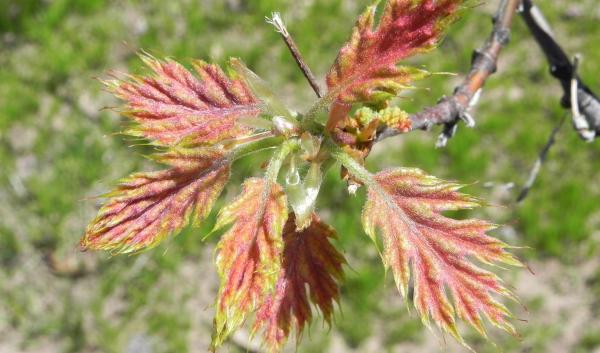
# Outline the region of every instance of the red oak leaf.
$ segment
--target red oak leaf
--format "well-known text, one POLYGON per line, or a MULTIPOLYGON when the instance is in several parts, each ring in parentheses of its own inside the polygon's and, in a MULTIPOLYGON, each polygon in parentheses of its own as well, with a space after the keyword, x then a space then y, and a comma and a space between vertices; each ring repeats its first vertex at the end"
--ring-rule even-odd
POLYGON ((161 61, 143 54, 142 59, 153 71, 154 75, 138 77, 133 75, 129 81, 113 80, 105 82, 112 92, 126 102, 123 113, 133 119, 137 125, 128 130, 128 134, 147 138, 161 145, 174 145, 183 141, 190 144, 213 143, 244 134, 247 128, 235 123, 241 118, 259 116, 262 106, 243 80, 230 78, 217 66, 197 60, 192 62, 199 79, 193 75, 181 65, 172 60, 161 61))
POLYGON ((374 240, 378 229, 383 241, 382 257, 386 267, 391 268, 396 282, 402 294, 406 295, 412 271, 414 286, 414 304, 424 323, 428 324, 430 317, 442 328, 464 344, 455 324, 455 315, 467 321, 479 332, 485 336, 481 315, 485 316, 490 322, 512 334, 516 334, 512 326, 507 320, 511 315, 506 308, 492 296, 499 295, 514 298, 496 275, 475 265, 469 258, 475 258, 487 264, 502 263, 519 266, 520 262, 505 250, 508 246, 502 242, 485 234, 495 226, 483 220, 455 220, 444 216, 441 212, 476 207, 480 201, 456 191, 462 186, 426 175, 420 170, 399 168, 376 173, 368 187, 368 199, 363 211, 362 220, 367 234, 374 240), (448 291, 452 294, 453 304, 449 300, 448 291))
POLYGON ((283 232, 284 247, 282 268, 273 294, 269 295, 257 312, 254 330, 264 329, 264 340, 269 352, 279 352, 287 339, 293 326, 297 337, 301 337, 304 326, 312 320, 311 301, 321 312, 326 322, 330 323, 332 318, 334 301, 338 301, 340 292, 338 283, 343 277, 342 265, 346 263, 345 259, 329 241, 336 237, 334 229, 319 220, 315 214, 312 215, 312 221, 309 226, 301 231, 296 231, 295 215, 291 212, 283 232))
POLYGON ((329 94, 336 96, 330 115, 334 121, 327 125, 331 129, 339 119, 343 119, 350 109, 350 103, 359 102, 379 103, 397 95, 401 90, 407 88, 412 81, 423 78, 428 73, 411 67, 397 66, 399 61, 417 53, 432 49, 439 41, 447 24, 453 19, 460 5, 465 0, 388 0, 378 25, 374 29, 374 24, 376 5, 370 6, 359 18, 349 41, 342 47, 334 64, 326 77, 329 94))
POLYGON ((266 179, 250 178, 244 182, 242 192, 237 199, 220 211, 215 229, 221 228, 232 223, 231 227, 222 237, 218 244, 216 262, 221 284, 216 305, 215 328, 212 345, 213 349, 222 344, 223 340, 244 321, 247 315, 255 310, 274 287, 281 267, 281 258, 283 246, 282 233, 287 217, 287 203, 284 191, 279 185, 266 179))
POLYGON ((109 200, 100 210, 98 215, 87 228, 81 243, 82 249, 111 250, 121 253, 133 252, 156 245, 167 236, 181 229, 192 219, 196 225, 207 216, 229 177, 229 162, 223 152, 214 149, 198 148, 192 149, 175 148, 154 158, 158 161, 170 165, 170 169, 154 172, 136 173, 122 180, 117 189, 108 194, 109 200))

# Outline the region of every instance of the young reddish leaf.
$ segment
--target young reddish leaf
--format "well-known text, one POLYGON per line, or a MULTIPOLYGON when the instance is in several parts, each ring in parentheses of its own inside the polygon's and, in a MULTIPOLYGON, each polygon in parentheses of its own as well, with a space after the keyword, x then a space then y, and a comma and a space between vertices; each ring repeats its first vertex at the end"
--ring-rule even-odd
POLYGON ((248 128, 236 123, 241 118, 259 116, 262 106, 243 80, 230 78, 217 66, 197 60, 192 63, 200 79, 193 75, 180 64, 172 60, 161 61, 149 56, 145 55, 141 58, 155 74, 143 77, 131 76, 131 80, 127 81, 114 80, 106 82, 107 86, 120 98, 126 102, 123 113, 133 119, 137 125, 128 130, 128 134, 147 138, 161 145, 174 145, 183 141, 190 144, 213 143, 244 134, 248 128))
POLYGON ((229 205, 220 211, 215 229, 221 228, 231 223, 231 227, 222 237, 218 244, 216 262, 221 284, 216 305, 215 328, 212 345, 213 349, 220 345, 230 333, 242 324, 248 314, 254 311, 274 287, 281 267, 281 258, 283 246, 282 233, 287 217, 287 204, 285 194, 281 186, 266 179, 251 178, 244 182, 242 193, 229 205))
POLYGON ((502 263, 519 266, 520 262, 505 250, 506 244, 485 234, 495 226, 483 220, 456 220, 443 216, 442 212, 479 206, 478 200, 458 192, 460 185, 440 180, 415 169, 400 168, 384 171, 374 175, 368 189, 368 199, 362 214, 363 224, 368 235, 374 240, 378 229, 383 240, 383 259, 386 267, 391 268, 400 291, 405 297, 412 270, 414 286, 414 304, 426 325, 431 317, 438 325, 464 344, 455 324, 455 315, 467 321, 479 332, 485 336, 481 315, 487 317, 490 322, 512 334, 516 334, 513 327, 507 320, 511 315, 504 305, 494 299, 493 294, 515 298, 496 275, 475 265, 469 258, 475 258, 487 264, 502 263), (451 293, 453 300, 451 304, 447 291, 451 293))
POLYGON ((349 42, 342 47, 334 64, 327 75, 327 84, 330 91, 339 92, 339 100, 346 103, 360 101, 371 101, 379 94, 394 94, 404 87, 417 76, 423 73, 417 69, 395 66, 399 61, 407 57, 433 48, 440 38, 446 25, 452 18, 459 6, 465 0, 388 0, 378 26, 373 28, 374 24, 376 5, 372 5, 359 17, 349 42))
POLYGON ((296 231, 295 216, 291 212, 283 232, 284 247, 282 268, 273 294, 269 295, 257 312, 254 330, 264 329, 264 340, 269 352, 279 352, 287 339, 293 326, 298 339, 300 337, 305 326, 312 318, 310 301, 321 311, 326 322, 331 323, 334 301, 338 301, 340 292, 338 283, 343 277, 342 265, 346 263, 344 256, 329 242, 336 237, 334 229, 319 220, 315 214, 312 215, 312 221, 308 227, 300 231, 296 231))
POLYGON ((207 216, 229 177, 229 162, 223 152, 213 149, 197 148, 193 149, 175 148, 154 158, 158 161, 170 165, 170 169, 154 172, 136 173, 122 180, 117 189, 108 194, 109 200, 100 210, 98 215, 87 228, 81 243, 82 249, 113 250, 120 253, 134 252, 148 247, 152 247, 171 234, 178 231, 188 223, 191 218, 196 225, 207 216))
POLYGON ((387 0, 379 25, 374 28, 375 13, 377 4, 370 6, 359 18, 349 41, 342 47, 334 64, 326 77, 329 93, 335 101, 330 114, 329 130, 333 128, 336 122, 344 118, 350 109, 350 103, 358 102, 379 103, 387 100, 409 86, 411 82, 427 76, 427 72, 410 67, 396 66, 399 61, 417 53, 429 50, 435 46, 441 37, 446 26, 455 16, 456 11, 464 0, 387 0))

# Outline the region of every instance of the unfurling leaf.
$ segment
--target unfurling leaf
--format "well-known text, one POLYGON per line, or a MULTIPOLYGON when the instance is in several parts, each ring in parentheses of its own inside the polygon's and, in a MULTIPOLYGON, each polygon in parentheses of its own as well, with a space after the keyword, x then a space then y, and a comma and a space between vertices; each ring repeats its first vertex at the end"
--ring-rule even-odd
POLYGON ((122 180, 117 189, 108 194, 109 200, 100 210, 98 215, 87 228, 81 243, 82 249, 111 250, 120 253, 133 252, 157 245, 161 240, 185 226, 191 218, 196 225, 207 216, 229 177, 229 161, 222 151, 208 148, 197 148, 191 149, 175 148, 167 152, 154 157, 157 161, 170 165, 170 169, 154 172, 136 173, 122 180))
POLYGON ((237 123, 243 117, 257 117, 261 112, 261 105, 257 99, 243 80, 230 78, 216 65, 197 60, 192 63, 200 79, 193 75, 181 65, 172 60, 161 61, 145 55, 141 57, 155 74, 139 77, 133 75, 129 81, 112 80, 105 83, 117 96, 126 102, 122 112, 138 123, 126 132, 131 135, 145 137, 161 145, 174 145, 183 142, 191 144, 213 143, 244 134, 248 128, 237 123))
POLYGON ((304 326, 312 320, 311 302, 320 310, 326 322, 331 322, 335 302, 339 299, 339 283, 343 276, 342 266, 346 263, 344 256, 329 242, 337 236, 333 229, 319 220, 315 214, 312 215, 312 221, 308 227, 297 232, 294 214, 291 212, 283 232, 284 247, 282 268, 273 294, 269 295, 257 312, 254 330, 263 330, 264 341, 269 352, 279 352, 293 328, 297 337, 300 339, 304 326))
POLYGON ((310 223, 312 219, 312 215, 315 208, 317 199, 322 182, 322 175, 321 164, 316 162, 312 162, 309 167, 304 178, 301 181, 299 171, 295 167, 290 169, 286 178, 286 193, 288 197, 290 205, 294 212, 296 225, 299 230, 306 228, 310 223))
POLYGON ((385 266, 391 268, 396 282, 402 294, 406 297, 411 271, 414 284, 414 304, 424 323, 428 324, 430 318, 442 328, 464 344, 456 327, 455 316, 465 320, 485 337, 485 331, 481 319, 482 315, 495 325, 510 333, 516 334, 508 319, 511 315, 504 305, 494 299, 493 294, 515 298, 496 275, 475 265, 469 258, 475 258, 487 264, 502 263, 519 266, 520 262, 505 250, 506 244, 485 234, 495 226, 482 220, 454 220, 441 214, 446 211, 478 207, 480 201, 456 191, 462 186, 426 175, 421 170, 400 168, 380 172, 373 176, 368 185, 368 199, 363 211, 362 218, 366 233, 375 240, 378 229, 383 242, 383 259, 385 266), (453 303, 449 300, 448 290, 452 295, 453 303))
POLYGON ((408 114, 397 107, 391 107, 379 111, 375 113, 375 118, 380 120, 387 127, 395 129, 402 132, 409 132, 413 124, 409 118, 408 114))
MULTIPOLYGON (((329 119, 342 120, 350 109, 350 103, 360 102, 378 105, 397 95, 402 90, 410 87, 411 82, 426 77, 428 73, 419 69, 397 65, 399 61, 412 55, 432 49, 438 42, 443 34, 446 26, 454 17, 463 0, 388 0, 378 25, 374 27, 376 4, 369 7, 359 18, 349 41, 341 49, 335 62, 327 76, 328 95, 336 95, 329 119)), ((337 124, 330 122, 327 126, 331 129, 337 124)))
POLYGON ((379 128, 383 126, 395 129, 404 132, 410 131, 412 123, 407 113, 397 107, 391 107, 376 111, 368 107, 363 107, 356 110, 352 115, 348 115, 338 123, 337 128, 342 134, 333 136, 339 143, 350 142, 345 144, 350 145, 354 145, 362 143, 368 143, 369 150, 379 128))
POLYGON ((250 178, 244 182, 242 193, 229 205, 220 211, 215 229, 232 224, 230 229, 223 235, 217 246, 218 255, 216 259, 217 267, 221 282, 216 306, 215 329, 212 346, 216 349, 233 330, 243 323, 248 314, 253 312, 274 288, 281 266, 281 259, 283 246, 282 233, 287 217, 287 206, 285 194, 281 186, 267 179, 250 178))

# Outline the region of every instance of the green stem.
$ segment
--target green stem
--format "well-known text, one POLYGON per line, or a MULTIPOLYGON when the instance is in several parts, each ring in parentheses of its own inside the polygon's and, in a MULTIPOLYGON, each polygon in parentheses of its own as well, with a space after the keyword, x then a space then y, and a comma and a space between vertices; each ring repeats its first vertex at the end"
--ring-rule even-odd
POLYGON ((272 182, 276 182, 280 170, 284 161, 290 153, 299 147, 299 141, 295 140, 286 140, 281 146, 273 155, 270 161, 265 174, 266 179, 272 182))
POLYGON ((325 136, 326 132, 325 129, 325 125, 312 119, 307 119, 305 115, 301 121, 300 123, 300 127, 302 131, 306 131, 313 135, 314 136, 325 136))
POLYGON ((335 94, 331 94, 337 92, 330 92, 322 98, 318 100, 308 111, 304 116, 301 122, 301 127, 305 129, 313 123, 316 119, 319 114, 328 110, 330 105, 334 100, 335 94))
POLYGON ((232 162, 243 157, 248 155, 254 153, 267 149, 273 148, 284 143, 285 139, 283 136, 272 136, 274 137, 269 137, 256 141, 246 143, 235 147, 231 153, 230 159, 232 162))
POLYGON ((352 176, 367 186, 371 186, 374 182, 372 175, 365 167, 360 164, 342 149, 338 146, 332 143, 334 145, 331 147, 331 155, 343 165, 349 171, 352 176))

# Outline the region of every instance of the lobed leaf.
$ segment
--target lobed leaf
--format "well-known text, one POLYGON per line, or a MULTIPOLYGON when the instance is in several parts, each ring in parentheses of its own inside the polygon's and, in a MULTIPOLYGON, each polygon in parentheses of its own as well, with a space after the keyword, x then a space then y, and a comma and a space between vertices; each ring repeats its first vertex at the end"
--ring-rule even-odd
MULTIPOLYGON (((426 77, 429 73, 415 68, 397 65, 399 61, 415 54, 430 50, 438 43, 447 25, 454 17, 463 0, 388 0, 378 25, 374 27, 377 3, 369 7, 359 18, 354 28, 350 39, 341 49, 326 78, 329 91, 328 95, 335 95, 334 102, 329 119, 340 120, 349 112, 351 103, 359 102, 375 104, 380 104, 397 95, 400 91, 409 87, 411 82, 426 77)), ((327 127, 331 129, 336 125, 330 121, 327 127)))
POLYGON ((343 278, 343 272, 342 265, 346 263, 344 256, 329 242, 337 236, 334 229, 324 223, 313 213, 310 225, 302 230, 297 230, 294 212, 290 213, 283 232, 284 247, 283 256, 283 263, 275 289, 274 293, 270 294, 258 310, 254 327, 255 331, 263 329, 264 342, 269 352, 279 352, 283 346, 293 327, 296 337, 300 337, 305 326, 312 318, 311 301, 322 314, 325 321, 331 324, 334 302, 339 299, 340 290, 338 282, 343 278))
POLYGON ((169 59, 162 61, 144 54, 142 58, 146 65, 153 71, 153 75, 143 76, 131 76, 129 81, 114 80, 105 82, 111 91, 126 103, 123 112, 138 124, 126 131, 128 134, 147 138, 161 145, 174 145, 184 142, 190 144, 199 144, 214 143, 245 134, 248 128, 236 123, 244 117, 257 117, 261 112, 261 105, 244 80, 228 77, 219 66, 198 60, 192 62, 199 79, 178 63, 169 59))
POLYGON ((212 345, 213 349, 220 345, 229 334, 244 322, 247 315, 255 310, 274 287, 281 268, 281 259, 283 246, 282 233, 287 217, 287 203, 284 191, 279 185, 267 179, 250 178, 244 182, 242 193, 229 205, 221 210, 215 228, 221 228, 232 223, 230 229, 224 234, 218 244, 216 262, 221 284, 216 305, 215 328, 212 345))
POLYGON ((430 318, 442 328, 464 344, 456 326, 455 317, 465 320, 484 336, 486 335, 481 318, 486 317, 492 324, 516 335, 514 328, 508 321, 511 315, 507 308, 495 299, 494 294, 515 299, 512 294, 496 275, 474 264, 469 258, 475 258, 487 264, 501 263, 520 266, 520 262, 505 250, 506 244, 485 234, 495 226, 483 220, 455 220, 444 216, 442 212, 479 206, 479 201, 457 191, 461 186, 429 176, 419 170, 399 168, 376 173, 368 186, 368 199, 363 211, 362 220, 366 233, 374 240, 378 229, 383 241, 382 257, 386 268, 391 268, 400 292, 406 296, 411 275, 414 283, 414 304, 424 323, 428 324, 430 318), (453 299, 452 303, 449 298, 448 291, 453 299))
POLYGON ((110 199, 100 210, 98 215, 87 228, 81 243, 82 249, 111 250, 120 253, 134 252, 148 247, 152 247, 171 234, 180 230, 192 220, 195 225, 205 219, 229 178, 230 165, 226 155, 222 151, 208 148, 175 148, 154 158, 172 168, 155 172, 136 173, 122 180, 117 188, 105 196, 110 199))

